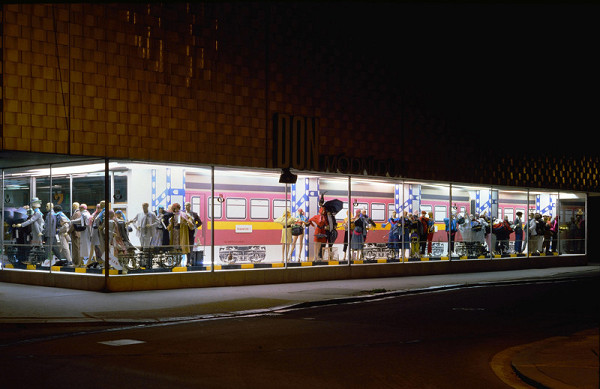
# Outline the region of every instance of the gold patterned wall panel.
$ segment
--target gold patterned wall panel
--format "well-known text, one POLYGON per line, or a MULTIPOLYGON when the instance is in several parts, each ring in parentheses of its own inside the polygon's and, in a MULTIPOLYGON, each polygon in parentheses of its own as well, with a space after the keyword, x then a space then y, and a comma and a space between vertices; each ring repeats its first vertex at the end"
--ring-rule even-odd
POLYGON ((411 178, 480 183, 589 189, 598 188, 598 159, 583 156, 546 158, 529 155, 496 156, 493 151, 462 135, 460 125, 448 112, 432 109, 427 96, 404 87, 393 63, 386 63, 379 50, 398 50, 380 45, 352 20, 340 20, 335 10, 316 3, 190 3, 74 4, 2 4, 2 149, 7 150, 148 160, 274 168, 272 119, 276 113, 318 119, 320 152, 329 158, 354 158, 362 160, 393 160, 397 175, 411 178))

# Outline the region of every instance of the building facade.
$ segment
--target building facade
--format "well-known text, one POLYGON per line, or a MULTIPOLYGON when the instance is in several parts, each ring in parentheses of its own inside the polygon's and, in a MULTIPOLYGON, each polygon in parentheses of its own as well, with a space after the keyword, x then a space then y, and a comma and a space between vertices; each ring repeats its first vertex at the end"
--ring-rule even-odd
MULTIPOLYGON (((92 182, 99 188, 86 200, 92 208, 107 196, 113 204, 120 177, 126 177, 125 189, 136 206, 122 206, 131 217, 145 201, 155 213, 160 204, 161 191, 148 185, 163 180, 180 179, 182 189, 206 190, 202 205, 205 219, 214 216, 216 200, 229 182, 217 182, 232 168, 237 181, 244 181, 249 172, 261 172, 266 179, 276 182, 281 168, 291 168, 308 193, 318 191, 317 177, 329 179, 330 191, 346 198, 346 209, 354 202, 351 178, 360 182, 354 192, 365 192, 363 180, 385 179, 391 187, 369 193, 402 194, 397 200, 372 201, 384 207, 379 222, 385 222, 392 210, 400 213, 416 190, 447 203, 446 214, 435 216, 438 224, 452 215, 453 196, 464 201, 467 213, 477 213, 501 198, 519 203, 510 212, 535 210, 562 205, 574 218, 578 211, 586 212, 587 194, 600 192, 598 169, 599 155, 567 148, 552 153, 528 149, 528 144, 516 151, 500 152, 498 147, 484 147, 471 130, 465 131, 458 114, 414 87, 424 74, 411 74, 418 65, 391 64, 389 52, 397 50, 355 21, 346 19, 337 6, 316 4, 194 2, 169 4, 51 4, 2 4, 2 36, 0 166, 3 170, 3 193, 16 194, 7 184, 16 179, 28 189, 16 200, 5 196, 5 207, 25 205, 32 196, 54 203, 58 192, 64 193, 68 217, 76 191, 92 182), (33 182, 32 168, 47 169, 33 182), (444 186, 441 197, 433 193, 437 184, 444 186), (147 186, 151 193, 141 194, 136 189, 147 186), (88 166, 89 172, 80 171, 73 166, 88 166), (48 193, 40 183, 49 179, 48 193)), ((274 205, 275 200, 289 201, 286 186, 283 199, 267 194, 270 224, 287 205, 274 205)), ((349 5, 354 16, 359 15, 365 4, 349 5)), ((446 247, 439 257, 449 256, 449 240, 446 247)), ((178 199, 182 204, 192 199, 184 194, 178 199)), ((496 203, 495 217, 504 217, 496 203)), ((215 247, 216 238, 211 235, 209 246, 215 247)), ((237 233, 245 227, 229 225, 237 233)), ((240 208, 230 203, 232 215, 240 208)), ((435 203, 426 204, 435 213, 435 203)), ((259 202, 254 211, 261 215, 259 202)), ((410 63, 407 55, 400 62, 410 63)))

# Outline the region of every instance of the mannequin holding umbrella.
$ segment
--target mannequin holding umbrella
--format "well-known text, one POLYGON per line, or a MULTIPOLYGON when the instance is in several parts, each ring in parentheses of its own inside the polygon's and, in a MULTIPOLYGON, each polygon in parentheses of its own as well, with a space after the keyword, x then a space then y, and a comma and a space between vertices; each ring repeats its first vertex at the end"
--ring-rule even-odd
POLYGON ((10 257, 9 251, 14 251, 15 254, 18 261, 22 262, 26 260, 30 249, 26 244, 28 244, 30 239, 30 234, 31 228, 27 226, 20 228, 21 224, 27 220, 29 214, 33 214, 33 210, 26 206, 19 208, 8 207, 4 209, 4 219, 7 225, 12 227, 11 232, 11 238, 15 239, 16 247, 7 247, 6 254, 10 257))
POLYGON ((17 223, 12 225, 12 227, 18 227, 16 228, 26 227, 31 225, 31 245, 42 245, 42 240, 44 225, 43 213, 39 209, 41 205, 41 200, 36 197, 31 200, 30 205, 33 210, 33 215, 27 220, 22 223, 17 223))
POLYGON ((333 199, 325 202, 323 202, 323 208, 325 209, 327 221, 326 235, 327 239, 327 249, 329 253, 329 258, 332 259, 332 247, 336 240, 338 235, 337 226, 337 222, 335 216, 343 207, 343 202, 337 199, 333 199))
POLYGON ((329 243, 330 247, 331 247, 337 236, 336 224, 334 216, 342 209, 343 205, 341 201, 336 199, 325 202, 324 199, 324 194, 322 194, 319 203, 319 213, 308 220, 309 224, 315 227, 314 240, 314 250, 317 260, 322 260, 322 252, 323 244, 329 243))

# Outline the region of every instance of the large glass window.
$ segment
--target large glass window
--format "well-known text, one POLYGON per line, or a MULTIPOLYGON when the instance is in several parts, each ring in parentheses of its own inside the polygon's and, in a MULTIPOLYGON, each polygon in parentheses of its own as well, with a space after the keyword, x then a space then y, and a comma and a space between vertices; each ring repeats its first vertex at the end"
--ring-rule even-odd
POLYGON ((557 235, 559 251, 560 254, 582 254, 586 253, 586 207, 585 194, 575 193, 559 193, 559 203, 557 217, 558 231, 557 235))
POLYGON ((375 179, 352 178, 351 183, 351 200, 349 213, 355 221, 353 231, 350 235, 350 247, 352 251, 352 259, 361 262, 385 262, 399 260, 399 245, 397 240, 399 236, 397 228, 398 222, 391 223, 389 220, 397 207, 395 195, 397 187, 393 182, 375 179), (387 215, 392 208, 392 215, 387 215))
POLYGON ((558 215, 558 194, 547 191, 530 191, 528 204, 529 212, 527 224, 528 230, 528 253, 533 256, 548 255, 552 255, 558 252, 558 241, 559 237, 558 230, 558 222, 556 218, 558 215))
POLYGON ((290 207, 291 184, 279 183, 280 174, 275 172, 243 170, 237 169, 215 168, 214 177, 214 192, 224 208, 224 219, 214 221, 214 264, 218 266, 246 265, 251 264, 284 264, 290 256, 292 213, 290 207), (287 235, 284 231, 291 231, 287 235))
POLYGON ((161 271, 211 271, 234 268, 283 267, 460 259, 479 259, 531 255, 582 254, 586 252, 586 194, 518 189, 312 174, 299 174, 295 183, 279 183, 281 171, 188 166, 111 161, 106 175, 104 161, 79 164, 57 164, 28 168, 3 170, 3 264, 15 268, 58 271, 63 267, 78 267, 80 272, 101 272, 106 260, 105 236, 109 237, 108 261, 115 275, 161 271), (41 219, 40 226, 28 220, 41 219))
POLYGON ((511 189, 495 189, 491 191, 492 197, 492 215, 495 219, 492 228, 492 233, 495 238, 496 244, 493 251, 500 255, 520 256, 526 253, 527 238, 526 230, 527 232, 528 215, 526 211, 528 204, 527 192, 511 189))
POLYGON ((452 208, 456 215, 457 232, 455 236, 454 252, 462 259, 473 259, 484 258, 493 253, 500 255, 508 251, 506 247, 508 238, 503 235, 497 235, 494 231, 493 225, 499 223, 500 218, 498 208, 497 191, 493 191, 488 187, 466 186, 452 185, 452 208))
POLYGON ((422 235, 419 241, 419 248, 420 256, 436 260, 449 258, 448 253, 448 247, 449 237, 446 227, 446 221, 450 227, 456 223, 450 223, 448 210, 449 204, 449 187, 446 185, 421 184, 420 211, 419 219, 421 223, 422 235))
MULTIPOLYGON (((308 258, 315 263, 319 261, 333 263, 346 262, 350 257, 348 238, 352 239, 353 228, 352 219, 349 215, 352 209, 348 211, 348 179, 326 176, 322 177, 314 176, 302 177, 304 186, 299 189, 304 190, 304 195, 297 206, 304 205, 304 211, 311 223, 304 236, 305 252, 308 248, 308 258), (323 207, 323 213, 319 212, 323 207)), ((298 192, 295 199, 300 199, 298 192)), ((362 202, 367 206, 367 201, 362 202)))

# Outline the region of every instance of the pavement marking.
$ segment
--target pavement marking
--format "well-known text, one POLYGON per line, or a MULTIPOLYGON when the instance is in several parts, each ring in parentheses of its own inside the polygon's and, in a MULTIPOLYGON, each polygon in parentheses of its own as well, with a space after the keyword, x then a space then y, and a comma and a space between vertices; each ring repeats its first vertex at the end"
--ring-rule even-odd
POLYGON ((118 340, 106 341, 100 342, 98 343, 104 344, 110 346, 120 346, 131 345, 135 344, 146 343, 145 341, 136 340, 132 339, 120 339, 118 340))

